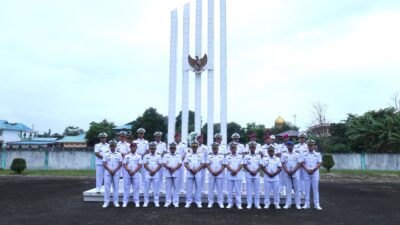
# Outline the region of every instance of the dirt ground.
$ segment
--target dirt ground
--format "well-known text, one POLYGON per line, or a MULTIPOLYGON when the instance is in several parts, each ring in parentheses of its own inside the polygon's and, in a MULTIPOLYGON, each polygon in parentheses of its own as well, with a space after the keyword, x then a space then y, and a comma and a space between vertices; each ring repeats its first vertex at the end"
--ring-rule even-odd
POLYGON ((1 176, 0 181, 0 225, 29 224, 29 225, 38 224, 42 225, 71 224, 155 224, 159 225, 164 224, 203 224, 208 225, 259 224, 282 224, 289 225, 316 224, 320 225, 339 224, 363 225, 367 224, 392 225, 399 224, 400 218, 400 182, 379 183, 375 182, 320 182, 320 194, 322 211, 311 210, 279 210, 271 209, 253 210, 221 209, 217 208, 207 209, 205 202, 202 209, 193 208, 185 209, 181 203, 180 208, 156 208, 152 205, 148 208, 134 208, 132 204, 126 209, 109 207, 103 210, 101 202, 83 202, 82 192, 94 186, 94 178, 64 178, 1 176))

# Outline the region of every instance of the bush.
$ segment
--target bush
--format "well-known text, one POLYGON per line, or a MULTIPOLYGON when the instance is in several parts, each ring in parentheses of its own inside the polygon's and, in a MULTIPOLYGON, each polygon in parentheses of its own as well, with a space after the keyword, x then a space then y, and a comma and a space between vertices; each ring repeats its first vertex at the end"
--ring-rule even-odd
POLYGON ((26 169, 26 163, 25 159, 21 158, 15 158, 15 160, 14 158, 10 167, 10 169, 19 174, 25 169, 26 169))
POLYGON ((350 146, 349 148, 347 145, 339 143, 340 144, 333 145, 331 151, 334 153, 347 153, 351 152, 350 146))
POLYGON ((331 154, 325 154, 324 156, 323 154, 322 161, 322 166, 327 169, 328 172, 330 172, 330 170, 335 164, 333 157, 331 154))

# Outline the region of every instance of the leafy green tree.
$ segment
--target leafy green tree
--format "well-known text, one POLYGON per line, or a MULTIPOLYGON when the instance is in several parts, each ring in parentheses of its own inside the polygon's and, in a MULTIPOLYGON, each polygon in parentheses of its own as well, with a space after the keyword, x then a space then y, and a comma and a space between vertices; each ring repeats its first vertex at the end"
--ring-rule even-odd
POLYGON ((146 131, 144 138, 150 141, 154 140, 153 136, 154 132, 159 131, 161 131, 163 134, 162 140, 166 140, 168 125, 167 127, 168 120, 167 116, 165 116, 157 112, 158 111, 154 108, 150 107, 151 108, 146 109, 142 116, 137 117, 137 118, 134 122, 133 120, 132 132, 134 135, 134 140, 136 137, 136 130, 142 127, 146 130, 146 131))
MULTIPOLYGON (((195 124, 194 126, 195 120, 195 112, 190 110, 189 111, 189 120, 188 129, 189 133, 194 130, 195 124)), ((181 110, 176 118, 176 132, 181 132, 182 126, 182 112, 181 110)))
POLYGON ((86 133, 85 137, 87 140, 89 146, 93 146, 99 141, 98 136, 99 133, 104 132, 108 135, 108 140, 114 139, 116 136, 115 132, 113 129, 115 126, 115 124, 104 119, 103 121, 99 122, 94 122, 94 121, 90 123, 89 129, 86 133))
POLYGON ((84 130, 78 127, 71 126, 67 126, 69 127, 66 127, 63 133, 64 136, 76 136, 84 133, 84 130))
POLYGON ((360 116, 349 114, 347 121, 348 125, 346 134, 347 134, 349 143, 352 149, 357 152, 372 152, 377 153, 400 152, 400 112, 396 112, 396 108, 386 108, 375 111, 370 111, 360 116))

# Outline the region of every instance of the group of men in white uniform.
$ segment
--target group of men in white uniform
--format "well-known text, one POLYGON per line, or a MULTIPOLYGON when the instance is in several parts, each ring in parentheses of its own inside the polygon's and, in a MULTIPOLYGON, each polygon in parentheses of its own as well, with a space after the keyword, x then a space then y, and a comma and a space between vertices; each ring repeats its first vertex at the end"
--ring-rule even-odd
POLYGON ((245 145, 239 143, 240 135, 236 133, 232 135, 232 142, 226 146, 221 143, 222 135, 217 133, 214 137, 216 141, 209 146, 203 145, 203 135, 198 135, 197 140, 191 143, 189 147, 181 141, 180 133, 175 134, 175 141, 167 145, 161 141, 162 132, 154 132, 154 141, 149 143, 144 137, 145 130, 141 128, 137 130, 138 138, 131 143, 126 142, 126 133, 123 131, 118 134, 119 142, 113 140, 107 143, 107 133, 99 133, 100 143, 95 145, 96 165, 96 188, 99 194, 104 180, 104 208, 109 207, 110 197, 110 189, 113 189, 113 202, 115 207, 119 207, 118 198, 119 178, 123 178, 124 191, 122 207, 126 207, 132 194, 135 207, 140 207, 139 190, 143 190, 144 199, 142 207, 148 207, 150 198, 149 191, 153 189, 152 195, 155 207, 159 207, 159 195, 161 186, 165 180, 166 192, 164 207, 174 206, 179 208, 179 193, 184 190, 184 178, 186 182, 186 201, 185 208, 189 208, 194 200, 198 208, 202 208, 202 193, 206 175, 208 175, 208 208, 212 208, 214 203, 214 194, 217 193, 217 203, 220 208, 225 208, 223 191, 227 191, 227 208, 232 208, 235 204, 238 209, 242 209, 241 197, 243 177, 246 181, 247 209, 256 208, 261 210, 260 199, 260 180, 263 176, 264 184, 264 209, 270 209, 270 203, 269 195, 273 193, 273 204, 276 209, 281 209, 279 203, 281 194, 286 191, 286 201, 283 209, 289 209, 292 204, 292 191, 294 196, 296 209, 310 209, 310 190, 312 186, 314 205, 317 210, 322 210, 319 203, 319 168, 321 164, 321 154, 315 151, 315 141, 311 140, 305 142, 306 134, 302 132, 299 136, 299 143, 295 145, 287 136, 283 137, 284 143, 278 145, 274 143, 274 136, 266 135, 263 145, 257 143, 255 134, 250 135, 250 142, 245 145), (301 207, 301 193, 305 195, 305 204, 301 207), (132 186, 134 192, 130 192, 132 186))

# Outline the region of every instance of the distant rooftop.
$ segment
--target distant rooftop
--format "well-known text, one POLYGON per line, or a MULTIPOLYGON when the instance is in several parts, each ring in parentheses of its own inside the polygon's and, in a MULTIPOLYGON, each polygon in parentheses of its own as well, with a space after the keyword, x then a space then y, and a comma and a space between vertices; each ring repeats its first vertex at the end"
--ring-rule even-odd
POLYGON ((274 135, 278 137, 282 137, 286 134, 290 137, 298 136, 300 132, 299 132, 295 130, 289 130, 284 132, 274 135))
POLYGON ((33 131, 32 129, 21 123, 9 123, 8 121, 4 120, 0 120, 0 129, 3 130, 9 130, 26 131, 33 131))
POLYGON ((45 141, 22 141, 18 142, 10 142, 6 144, 9 145, 44 145, 53 144, 56 142, 54 141, 47 142, 45 141))
POLYGON ((121 125, 113 128, 113 130, 118 130, 116 131, 123 130, 131 130, 132 128, 132 124, 124 124, 126 125, 121 125))
POLYGON ((81 135, 73 136, 65 136, 65 137, 61 139, 56 141, 56 142, 61 143, 84 143, 86 142, 85 135, 86 134, 79 134, 81 135))
POLYGON ((32 138, 32 141, 41 142, 55 142, 58 138, 41 137, 36 137, 38 138, 32 138))

